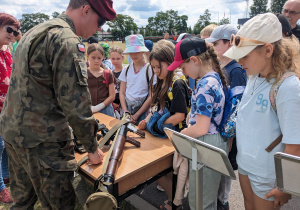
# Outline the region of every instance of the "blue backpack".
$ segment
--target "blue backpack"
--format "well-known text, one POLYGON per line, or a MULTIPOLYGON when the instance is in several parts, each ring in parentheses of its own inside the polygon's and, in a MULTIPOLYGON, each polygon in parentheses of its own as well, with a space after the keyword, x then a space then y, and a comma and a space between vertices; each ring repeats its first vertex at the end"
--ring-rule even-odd
POLYGON ((219 125, 217 124, 213 118, 211 120, 213 124, 214 124, 221 135, 226 141, 228 139, 236 136, 236 122, 238 109, 238 105, 240 102, 245 89, 245 86, 235 86, 235 87, 231 89, 229 85, 226 90, 219 78, 216 77, 212 75, 208 75, 218 80, 221 85, 223 88, 224 93, 225 97, 225 105, 222 119, 219 125))

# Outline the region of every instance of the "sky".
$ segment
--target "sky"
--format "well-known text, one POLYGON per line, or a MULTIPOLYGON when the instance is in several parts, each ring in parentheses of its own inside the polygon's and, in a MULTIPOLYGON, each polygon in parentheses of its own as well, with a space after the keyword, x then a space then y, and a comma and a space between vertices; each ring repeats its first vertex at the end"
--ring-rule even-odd
MULTIPOLYGON (((224 17, 231 19, 231 24, 237 26, 237 19, 246 17, 247 2, 244 0, 115 0, 113 5, 118 15, 119 14, 128 15, 133 18, 138 27, 144 27, 147 25, 149 17, 155 17, 157 12, 170 10, 171 9, 178 11, 178 15, 188 15, 188 26, 192 26, 192 28, 199 18, 207 8, 211 14, 211 21, 216 22, 224 17)), ((41 12, 50 16, 55 11, 62 13, 67 7, 69 0, 13 0, 15 1, 0 0, 0 6, 1 4, 0 12, 5 12, 14 16, 18 19, 21 19, 22 14, 27 14, 41 12)), ((249 7, 253 4, 253 0, 249 0, 248 15, 250 10, 249 7)), ((106 30, 108 26, 104 26, 103 29, 106 30)))

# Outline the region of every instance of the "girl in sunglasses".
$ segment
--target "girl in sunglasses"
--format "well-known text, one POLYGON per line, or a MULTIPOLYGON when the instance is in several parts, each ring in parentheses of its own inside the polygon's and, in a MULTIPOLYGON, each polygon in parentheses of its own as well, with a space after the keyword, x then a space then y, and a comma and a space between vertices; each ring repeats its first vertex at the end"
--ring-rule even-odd
POLYGON ((266 13, 257 16, 246 22, 238 32, 236 36, 232 35, 231 40, 233 46, 223 55, 232 59, 239 59, 239 63, 246 70, 249 77, 243 97, 241 101, 237 117, 237 162, 239 166, 239 178, 244 198, 245 209, 262 209, 266 210, 277 209, 287 203, 291 196, 276 189, 276 182, 274 158, 274 153, 279 152, 283 152, 298 156, 300 156, 300 114, 299 110, 300 104, 300 83, 296 73, 295 59, 298 54, 292 41, 282 38, 282 32, 281 25, 276 16, 270 13, 266 13), (273 148, 269 146, 272 142, 281 136, 282 138, 281 142, 273 148), (278 81, 282 81, 281 85, 278 81))
MULTIPOLYGON (((4 13, 0 13, 0 112, 1 112, 9 84, 12 67, 12 59, 7 45, 13 41, 14 37, 18 36, 19 33, 17 31, 20 27, 20 23, 13 16, 4 13)), ((7 152, 6 151, 4 141, 0 135, 0 202, 5 203, 12 203, 12 199, 8 190, 5 186, 9 181, 8 162, 7 152)))

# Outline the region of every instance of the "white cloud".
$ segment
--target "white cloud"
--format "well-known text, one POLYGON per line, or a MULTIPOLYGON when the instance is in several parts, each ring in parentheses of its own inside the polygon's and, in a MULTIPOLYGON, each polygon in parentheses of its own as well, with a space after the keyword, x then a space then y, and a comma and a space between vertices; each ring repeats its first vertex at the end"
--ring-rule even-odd
MULTIPOLYGON (((186 0, 114 0, 114 7, 117 13, 132 16, 139 27, 147 25, 149 17, 154 17, 158 11, 166 11, 171 9, 178 11, 178 15, 186 15, 189 17, 188 22, 188 26, 194 26, 200 15, 204 13, 205 9, 209 9, 211 16, 211 21, 217 22, 223 18, 225 12, 225 17, 231 18, 231 22, 233 25, 237 25, 237 18, 245 18, 246 5, 246 1, 242 0, 208 0, 204 1, 186 0)), ((8 13, 14 16, 18 19, 20 19, 24 13, 34 13, 41 12, 50 16, 55 11, 60 12, 64 11, 67 7, 69 0, 20 0, 12 2, 0 0, 0 4, 1 6, 0 11, 8 13)), ((249 1, 249 6, 252 4, 252 0, 249 1)))

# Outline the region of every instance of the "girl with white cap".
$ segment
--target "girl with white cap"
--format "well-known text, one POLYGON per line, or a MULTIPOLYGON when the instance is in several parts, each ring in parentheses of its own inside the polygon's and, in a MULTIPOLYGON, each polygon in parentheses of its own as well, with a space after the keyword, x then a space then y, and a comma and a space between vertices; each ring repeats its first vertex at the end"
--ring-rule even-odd
POLYGON ((282 32, 281 25, 276 16, 270 13, 258 15, 245 23, 236 35, 232 35, 231 40, 233 47, 228 50, 224 55, 232 59, 239 59, 239 63, 246 70, 249 77, 245 91, 239 107, 237 122, 237 162, 239 166, 239 177, 244 199, 245 209, 277 209, 289 201, 290 195, 279 191, 276 187, 276 183, 274 157, 274 153, 279 152, 283 152, 295 155, 300 156, 300 114, 299 110, 300 104, 300 83, 296 74, 295 57, 297 53, 289 40, 282 39, 282 32), (268 146, 281 134, 283 135, 282 140, 273 150, 266 151, 268 146), (272 84, 277 84, 276 98, 272 96, 273 88, 272 84), (283 81, 280 86, 279 81, 283 81))

